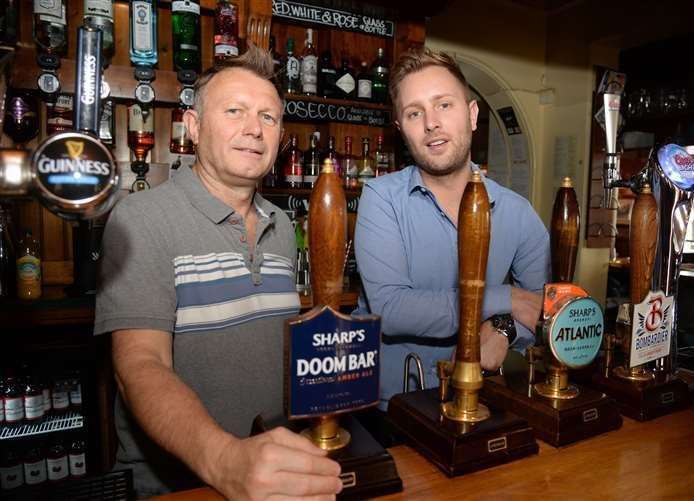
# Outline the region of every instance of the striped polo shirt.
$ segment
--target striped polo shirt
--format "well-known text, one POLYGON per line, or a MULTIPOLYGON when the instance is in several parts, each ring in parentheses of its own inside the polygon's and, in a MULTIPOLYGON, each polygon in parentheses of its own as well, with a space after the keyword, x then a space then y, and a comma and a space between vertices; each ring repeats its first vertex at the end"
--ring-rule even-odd
MULTIPOLYGON (((256 193, 254 203, 259 219, 256 229, 256 244, 251 254, 243 218, 232 208, 210 194, 193 171, 184 167, 175 172, 170 180, 151 190, 130 195, 120 202, 112 212, 105 230, 96 306, 95 335, 122 329, 154 329, 172 333, 174 370, 179 377, 195 391, 213 418, 225 429, 238 436, 247 436, 254 417, 259 414, 271 419, 282 414, 283 352, 283 321, 299 312, 300 301, 294 285, 295 237, 288 217, 278 208, 256 193)), ((116 424, 121 444, 118 461, 125 467, 147 459, 147 469, 167 488, 176 483, 176 478, 165 480, 173 459, 147 453, 153 445, 137 428, 119 398, 116 408, 116 424)), ((169 489, 153 489, 144 492, 162 492, 169 489)))

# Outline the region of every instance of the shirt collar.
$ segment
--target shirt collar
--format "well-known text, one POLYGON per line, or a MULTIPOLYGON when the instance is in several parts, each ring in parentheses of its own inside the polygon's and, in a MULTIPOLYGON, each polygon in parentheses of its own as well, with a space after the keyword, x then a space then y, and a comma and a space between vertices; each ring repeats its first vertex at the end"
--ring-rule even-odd
MULTIPOLYGON (((428 192, 429 190, 424 183, 421 174, 420 169, 415 165, 411 165, 410 177, 408 187, 408 193, 410 193, 417 189, 424 192, 428 192)), ((490 206, 493 207, 495 201, 499 194, 498 185, 489 179, 483 174, 482 175, 483 182, 489 198, 490 206)), ((470 161, 470 165, 473 171, 478 171, 480 170, 478 165, 470 161)))
MULTIPOLYGON (((217 225, 224 221, 235 212, 234 208, 229 206, 214 196, 205 188, 197 174, 190 167, 181 167, 175 173, 173 179, 174 183, 180 187, 192 205, 217 225)), ((256 192, 254 196, 254 203, 260 217, 263 218, 273 218, 275 213, 274 206, 256 192)))

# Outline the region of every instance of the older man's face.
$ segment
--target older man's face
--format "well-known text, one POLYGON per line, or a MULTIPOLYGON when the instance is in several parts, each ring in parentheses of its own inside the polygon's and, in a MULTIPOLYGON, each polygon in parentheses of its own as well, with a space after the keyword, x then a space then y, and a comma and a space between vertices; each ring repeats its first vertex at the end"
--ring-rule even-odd
POLYGON ((202 101, 202 112, 187 111, 195 119, 186 121, 192 140, 197 144, 197 160, 220 181, 229 186, 252 186, 268 172, 275 161, 282 132, 281 122, 282 112, 282 103, 272 83, 244 69, 232 68, 215 75, 205 88, 202 101))

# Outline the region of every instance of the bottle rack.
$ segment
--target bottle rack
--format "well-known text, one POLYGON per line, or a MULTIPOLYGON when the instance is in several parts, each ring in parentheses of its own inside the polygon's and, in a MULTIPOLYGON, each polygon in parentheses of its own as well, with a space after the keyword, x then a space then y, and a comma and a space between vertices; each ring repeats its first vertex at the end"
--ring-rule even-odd
POLYGON ((36 424, 26 424, 16 427, 10 427, 6 426, 0 429, 0 440, 6 440, 23 438, 45 434, 55 432, 78 429, 84 427, 84 418, 80 413, 74 412, 69 412, 63 415, 49 417, 36 424))

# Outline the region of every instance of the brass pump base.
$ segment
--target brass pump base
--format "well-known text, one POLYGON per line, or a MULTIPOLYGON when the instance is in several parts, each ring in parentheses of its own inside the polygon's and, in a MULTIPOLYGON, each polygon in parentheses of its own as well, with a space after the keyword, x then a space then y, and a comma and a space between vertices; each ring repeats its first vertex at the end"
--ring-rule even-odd
POLYGON ((622 366, 617 367, 612 371, 613 375, 619 378, 635 382, 646 382, 654 380, 655 376, 653 372, 642 365, 630 368, 622 366))
POLYGON ((444 417, 452 421, 469 423, 474 422, 479 422, 487 419, 490 415, 490 410, 484 405, 478 402, 476 409, 471 410, 459 409, 454 399, 454 401, 447 402, 441 405, 441 411, 444 417))
POLYGON ((351 437, 348 431, 340 427, 336 418, 332 417, 320 417, 312 427, 301 431, 301 435, 309 439, 316 446, 323 450, 332 451, 340 449, 349 444, 351 437))
POLYGON ((570 384, 564 388, 556 388, 553 384, 546 382, 534 384, 534 390, 540 395, 547 398, 553 399, 566 400, 574 398, 578 396, 580 392, 576 385, 570 384))

